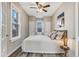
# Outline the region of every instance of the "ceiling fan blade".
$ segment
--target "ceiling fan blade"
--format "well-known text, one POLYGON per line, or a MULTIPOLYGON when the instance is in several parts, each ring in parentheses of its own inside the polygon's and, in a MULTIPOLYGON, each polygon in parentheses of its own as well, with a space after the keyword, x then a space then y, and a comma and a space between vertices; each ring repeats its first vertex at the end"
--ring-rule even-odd
POLYGON ((40 2, 36 2, 37 6, 39 3, 40 2))
POLYGON ((47 6, 43 6, 43 8, 46 8, 51 6, 49 5, 45 5, 47 6))
POLYGON ((47 10, 43 9, 41 9, 45 12, 47 12, 47 10))
POLYGON ((37 7, 29 7, 32 8, 37 9, 37 7))

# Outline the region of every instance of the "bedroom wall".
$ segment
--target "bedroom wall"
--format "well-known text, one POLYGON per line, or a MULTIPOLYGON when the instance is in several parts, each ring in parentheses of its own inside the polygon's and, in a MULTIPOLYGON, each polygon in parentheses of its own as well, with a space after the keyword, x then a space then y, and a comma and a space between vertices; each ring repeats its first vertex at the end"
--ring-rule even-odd
POLYGON ((0 58, 1 56, 1 46, 2 36, 1 38, 2 34, 2 25, 1 27, 2 21, 2 3, 0 1, 0 58))
POLYGON ((69 2, 66 3, 66 2, 62 4, 56 11, 53 15, 52 18, 52 31, 56 29, 58 29, 60 28, 56 28, 57 16, 63 12, 64 12, 65 16, 65 24, 64 28, 61 28, 61 30, 65 29, 68 30, 68 37, 71 38, 75 38, 75 4, 76 3, 72 2, 67 3, 69 2))
POLYGON ((36 23, 35 25, 36 21, 36 17, 32 16, 29 16, 29 35, 30 35, 36 32, 36 23))
POLYGON ((79 41, 78 43, 78 58, 79 56, 79 41))
POLYGON ((78 32, 77 35, 78 40, 77 38, 78 42, 78 58, 79 56, 79 2, 78 3, 78 21, 77 19, 78 22, 76 23, 78 26, 75 27, 77 27, 76 30, 78 32))
MULTIPOLYGON (((3 36, 9 35, 8 36, 8 38, 7 36, 3 43, 3 45, 6 41, 8 43, 4 44, 6 45, 6 52, 5 50, 6 56, 8 56, 12 53, 19 47, 20 47, 21 44, 25 37, 26 38, 29 34, 29 29, 28 24, 29 26, 28 21, 28 16, 24 10, 23 10, 19 4, 20 3, 12 3, 19 9, 20 13, 21 18, 20 16, 21 24, 21 37, 17 40, 13 42, 11 42, 10 38, 11 39, 10 37, 11 33, 10 32, 11 28, 10 30, 10 25, 11 21, 9 20, 11 20, 10 15, 11 17, 11 3, 10 2, 4 3, 3 4, 3 21, 4 19, 3 23, 7 26, 6 29, 6 33, 4 34, 7 34, 3 36)), ((3 49, 4 49, 4 48, 3 47, 3 49)))
POLYGON ((53 30, 51 30, 52 26, 51 25, 52 17, 50 16, 45 16, 44 19, 44 31, 45 33, 49 33, 53 30))
MULTIPOLYGON (((50 33, 51 31, 51 27, 52 29, 51 23, 52 17, 50 16, 45 16, 44 18, 43 16, 44 24, 44 32, 46 33, 50 33)), ((36 32, 36 17, 32 16, 29 16, 29 35, 31 35, 36 32)))

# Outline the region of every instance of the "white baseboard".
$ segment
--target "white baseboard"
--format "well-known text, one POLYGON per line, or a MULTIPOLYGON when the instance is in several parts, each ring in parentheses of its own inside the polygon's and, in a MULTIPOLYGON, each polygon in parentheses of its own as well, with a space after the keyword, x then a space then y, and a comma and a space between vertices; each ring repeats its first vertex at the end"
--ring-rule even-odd
POLYGON ((14 50, 7 54, 7 58, 9 56, 20 47, 22 46, 20 45, 18 46, 14 49, 14 50))

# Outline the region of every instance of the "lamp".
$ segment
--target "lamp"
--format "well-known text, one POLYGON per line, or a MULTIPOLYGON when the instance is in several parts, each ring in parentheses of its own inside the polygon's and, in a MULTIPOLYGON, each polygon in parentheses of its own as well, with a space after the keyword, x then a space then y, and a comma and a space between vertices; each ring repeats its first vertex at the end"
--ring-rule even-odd
POLYGON ((65 45, 64 44, 63 40, 59 40, 59 45, 61 46, 65 45))

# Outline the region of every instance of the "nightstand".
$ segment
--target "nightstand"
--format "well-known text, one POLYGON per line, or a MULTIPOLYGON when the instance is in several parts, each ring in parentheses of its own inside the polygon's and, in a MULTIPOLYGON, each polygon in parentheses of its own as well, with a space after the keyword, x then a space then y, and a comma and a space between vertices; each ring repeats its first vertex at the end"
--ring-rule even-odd
POLYGON ((60 48, 64 50, 64 56, 67 56, 68 50, 71 49, 67 46, 60 46, 60 48))

